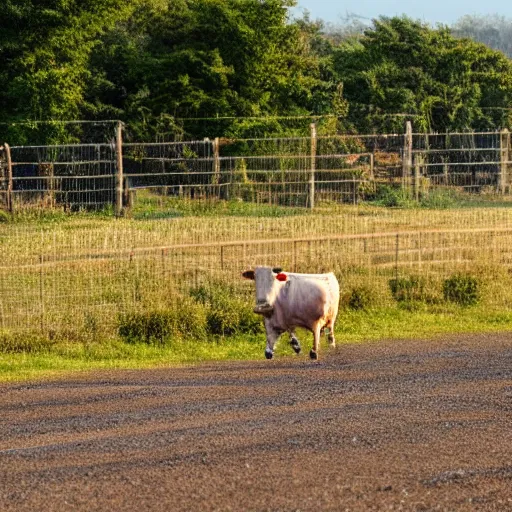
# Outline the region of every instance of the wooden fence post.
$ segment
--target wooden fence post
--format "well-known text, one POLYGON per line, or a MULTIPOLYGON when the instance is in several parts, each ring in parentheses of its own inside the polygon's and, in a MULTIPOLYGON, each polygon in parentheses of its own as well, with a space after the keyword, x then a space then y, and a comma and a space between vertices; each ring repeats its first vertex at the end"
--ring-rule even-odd
POLYGON ((371 182, 374 182, 375 180, 375 160, 374 153, 370 153, 369 155, 370 159, 370 172, 369 177, 371 182))
POLYGON ((424 162, 424 156, 417 153, 414 162, 414 199, 419 202, 420 190, 420 184, 421 174, 420 169, 424 162))
POLYGON ((316 127, 315 123, 311 123, 310 127, 311 133, 311 168, 309 184, 309 197, 310 209, 313 210, 315 205, 315 174, 316 166, 317 144, 317 138, 316 127))
POLYGON ((498 188, 500 193, 505 195, 508 184, 509 186, 508 167, 510 159, 510 133, 507 129, 503 129, 500 134, 500 168, 498 188))
POLYGON ((123 212, 123 187, 124 183, 123 174, 123 165, 122 142, 122 135, 123 123, 119 121, 116 128, 116 162, 117 166, 116 179, 115 211, 116 216, 121 216, 123 212))
POLYGON ((406 126, 406 132, 404 138, 404 143, 402 167, 402 187, 406 190, 409 195, 410 192, 411 179, 412 167, 412 144, 413 140, 412 135, 412 125, 410 121, 407 121, 406 126))

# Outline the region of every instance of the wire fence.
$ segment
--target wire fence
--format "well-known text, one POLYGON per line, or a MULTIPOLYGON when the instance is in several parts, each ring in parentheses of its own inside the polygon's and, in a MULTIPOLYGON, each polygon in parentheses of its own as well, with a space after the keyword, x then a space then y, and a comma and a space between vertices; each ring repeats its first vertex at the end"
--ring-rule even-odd
POLYGON ((252 285, 241 278, 241 272, 257 265, 279 266, 288 271, 309 272, 334 271, 338 276, 344 296, 359 288, 369 289, 380 305, 391 305, 394 300, 390 291, 389 280, 417 276, 422 279, 421 291, 431 302, 442 301, 442 281, 457 272, 469 272, 480 279, 488 306, 506 309, 512 307, 512 216, 508 209, 417 212, 378 212, 362 209, 347 215, 270 219, 178 219, 171 221, 132 221, 85 223, 74 226, 50 227, 5 226, 0 229, 2 260, 0 264, 0 332, 38 332, 48 336, 91 332, 98 336, 115 336, 120 315, 132 312, 149 312, 161 309, 179 309, 198 287, 223 286, 246 303, 252 304, 254 292, 252 285))
POLYGON ((111 206, 118 214, 135 203, 139 189, 148 189, 157 194, 191 199, 234 200, 256 203, 313 208, 320 203, 354 203, 374 197, 379 186, 401 187, 408 196, 417 199, 440 187, 475 193, 510 193, 511 157, 510 133, 505 130, 498 132, 431 134, 414 134, 409 123, 405 134, 318 136, 314 124, 308 137, 239 139, 217 138, 200 141, 153 143, 123 143, 120 128, 117 136, 109 143, 48 146, 4 146, 0 156, 0 200, 5 208, 14 211, 27 207, 58 207, 66 209, 96 209, 111 206))

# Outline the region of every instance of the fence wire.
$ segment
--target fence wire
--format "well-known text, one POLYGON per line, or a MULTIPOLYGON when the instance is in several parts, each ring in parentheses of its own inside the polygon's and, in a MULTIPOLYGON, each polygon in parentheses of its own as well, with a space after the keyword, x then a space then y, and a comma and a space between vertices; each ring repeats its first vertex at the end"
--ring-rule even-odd
POLYGON ((485 300, 489 307, 508 308, 512 305, 511 285, 512 251, 512 214, 507 210, 478 209, 465 211, 401 212, 378 212, 361 209, 348 215, 269 219, 178 219, 171 221, 128 221, 70 226, 46 228, 21 226, 5 226, 0 229, 2 256, 0 264, 0 332, 40 332, 46 335, 92 332, 115 336, 119 315, 135 311, 143 312, 180 307, 197 287, 227 286, 232 294, 251 304, 254 299, 253 286, 241 278, 241 272, 257 265, 279 266, 288 271, 309 272, 335 271, 340 281, 343 297, 359 286, 369 289, 381 305, 392 304, 389 280, 417 276, 422 282, 421 292, 430 302, 442 301, 442 280, 458 272, 469 272, 481 279, 485 300))
POLYGON ((358 135, 317 136, 314 130, 309 137, 234 139, 228 137, 185 142, 149 143, 102 144, 54 146, 20 146, 11 148, 12 177, 5 156, 0 159, 0 198, 13 209, 36 206, 78 209, 100 208, 122 201, 115 191, 116 186, 122 187, 124 206, 133 206, 138 190, 148 189, 157 194, 191 199, 228 200, 310 208, 323 203, 354 203, 375 197, 380 186, 402 187, 406 194, 419 198, 440 187, 475 193, 486 192, 510 193, 511 151, 510 135, 507 131, 479 133, 358 135))

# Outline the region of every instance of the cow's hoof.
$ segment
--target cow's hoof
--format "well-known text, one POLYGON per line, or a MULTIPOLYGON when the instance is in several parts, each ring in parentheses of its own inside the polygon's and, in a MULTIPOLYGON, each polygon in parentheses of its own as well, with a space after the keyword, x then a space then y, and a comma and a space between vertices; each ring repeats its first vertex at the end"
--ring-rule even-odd
POLYGON ((295 353, 298 354, 301 352, 301 348, 299 343, 297 339, 292 339, 292 341, 290 343, 295 353))
POLYGON ((310 353, 310 358, 313 360, 317 360, 318 358, 318 353, 313 350, 311 350, 310 353))
POLYGON ((268 360, 273 358, 273 352, 269 350, 266 350, 265 352, 265 356, 268 360))

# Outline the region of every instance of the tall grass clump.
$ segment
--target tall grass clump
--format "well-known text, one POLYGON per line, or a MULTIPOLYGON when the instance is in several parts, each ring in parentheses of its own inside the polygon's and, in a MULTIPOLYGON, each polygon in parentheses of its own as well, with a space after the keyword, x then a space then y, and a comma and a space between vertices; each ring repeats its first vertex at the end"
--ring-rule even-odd
POLYGON ((129 343, 140 342, 155 345, 165 345, 176 339, 192 339, 200 341, 205 341, 207 337, 207 321, 206 312, 204 308, 190 300, 183 300, 180 304, 172 308, 127 313, 119 316, 118 334, 125 341, 129 343))
POLYGON ((119 316, 118 335, 128 343, 140 342, 153 345, 165 345, 170 343, 174 340, 187 340, 206 341, 213 338, 249 334, 256 334, 262 332, 262 319, 254 313, 250 302, 238 296, 233 288, 227 285, 219 284, 199 285, 191 289, 188 297, 184 297, 172 305, 153 310, 146 310, 142 312, 130 312, 119 316))
POLYGON ((352 288, 343 299, 342 303, 346 304, 348 308, 354 311, 366 311, 370 309, 375 305, 376 301, 375 292, 370 288, 366 286, 357 286, 352 288))
POLYGON ((479 283, 477 278, 469 274, 458 273, 445 280, 443 284, 443 294, 446 301, 456 303, 462 306, 469 306, 477 304, 480 299, 479 283))
POLYGON ((262 332, 262 322, 260 317, 253 312, 252 302, 238 296, 234 287, 224 284, 214 283, 207 286, 204 285, 191 289, 190 294, 193 299, 204 307, 206 311, 206 321, 208 334, 214 335, 227 336, 239 334, 254 334, 262 332))

